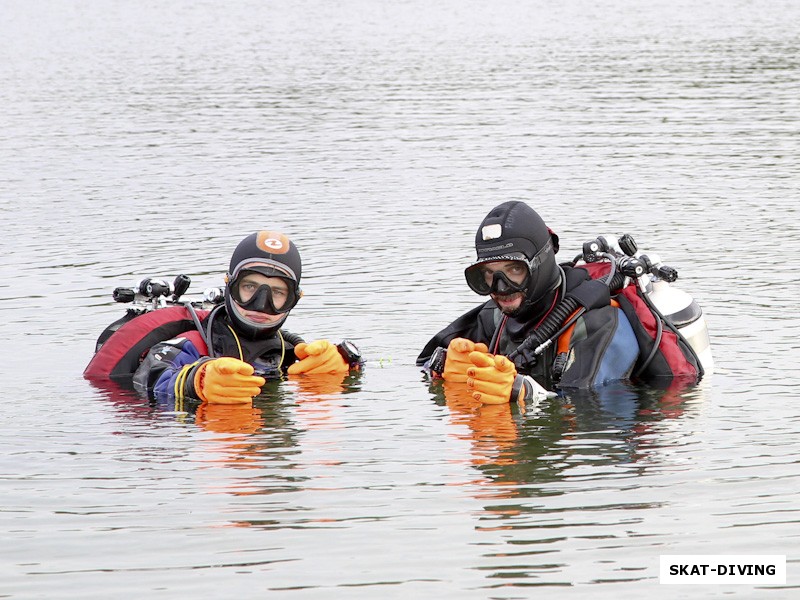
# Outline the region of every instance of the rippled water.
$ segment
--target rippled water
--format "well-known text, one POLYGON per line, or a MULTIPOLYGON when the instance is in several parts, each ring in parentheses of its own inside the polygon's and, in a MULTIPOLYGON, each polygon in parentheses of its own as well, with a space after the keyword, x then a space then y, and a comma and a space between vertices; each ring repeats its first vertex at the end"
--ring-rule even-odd
POLYGON ((797 594, 800 509, 798 505, 797 292, 800 74, 797 2, 734 1, 398 2, 64 2, 4 2, 0 22, 0 176, 2 389, 0 408, 0 598, 254 597, 323 598, 559 598, 575 592, 593 598, 792 597, 797 594), (627 232, 680 271, 679 286, 695 295, 707 314, 718 371, 696 388, 679 391, 617 389, 549 401, 537 407, 476 407, 425 383, 412 361, 430 335, 478 300, 462 282, 475 228, 488 209, 507 198, 528 200, 560 235, 564 261, 597 234, 627 232), (268 226, 288 232, 304 253, 304 298, 287 325, 307 337, 353 338, 371 361, 361 377, 338 391, 284 382, 259 398, 253 412, 160 413, 122 391, 93 389, 80 377, 101 328, 122 314, 109 292, 144 276, 189 274, 196 290, 220 283, 232 247, 245 233, 268 226), (788 578, 784 588, 661 586, 657 580, 661 554, 786 554, 788 578))

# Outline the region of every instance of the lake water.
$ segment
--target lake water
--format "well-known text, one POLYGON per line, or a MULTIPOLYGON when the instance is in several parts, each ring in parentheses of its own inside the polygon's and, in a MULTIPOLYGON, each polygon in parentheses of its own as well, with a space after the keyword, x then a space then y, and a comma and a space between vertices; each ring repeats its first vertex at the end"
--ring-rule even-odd
POLYGON ((800 587, 798 304, 800 100, 800 4, 792 1, 474 1, 129 2, 106 0, 88 3, 34 0, 0 5, 0 231, 0 335, 5 347, 0 364, 0 598, 532 598, 790 598, 800 587), (426 383, 413 360, 429 336, 479 300, 462 280, 477 225, 491 207, 510 198, 528 201, 560 235, 563 261, 596 235, 629 233, 681 273, 677 285, 700 301, 708 319, 717 371, 696 387, 681 391, 619 389, 546 401, 538 406, 475 407, 426 383), (100 330, 123 313, 110 290, 148 276, 190 275, 194 292, 219 284, 233 246, 246 234, 265 227, 287 232, 303 252, 305 295, 286 325, 307 338, 354 339, 370 361, 360 378, 334 390, 287 382, 272 386, 250 413, 164 414, 122 391, 97 390, 80 377, 100 330), (668 554, 787 555, 787 585, 660 586, 658 557, 668 554))

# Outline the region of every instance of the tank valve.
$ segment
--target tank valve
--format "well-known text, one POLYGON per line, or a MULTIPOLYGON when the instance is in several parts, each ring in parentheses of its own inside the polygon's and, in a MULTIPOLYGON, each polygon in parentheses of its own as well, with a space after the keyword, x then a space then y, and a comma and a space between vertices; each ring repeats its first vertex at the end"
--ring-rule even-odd
POLYGON ((620 248, 624 254, 630 257, 634 257, 638 249, 638 247, 632 235, 625 233, 618 239, 618 243, 620 248))

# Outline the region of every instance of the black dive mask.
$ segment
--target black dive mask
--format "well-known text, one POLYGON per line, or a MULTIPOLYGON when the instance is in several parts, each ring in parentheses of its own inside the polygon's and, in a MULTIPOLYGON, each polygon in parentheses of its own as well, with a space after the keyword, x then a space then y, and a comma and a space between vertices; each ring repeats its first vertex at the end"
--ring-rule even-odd
POLYGON ((491 275, 491 281, 489 281, 489 274, 485 270, 485 264, 476 264, 465 270, 465 276, 470 289, 480 295, 494 294, 499 295, 510 295, 516 293, 527 293, 531 278, 530 269, 527 262, 519 260, 515 260, 505 267, 512 273, 515 269, 524 274, 524 279, 519 283, 512 280, 507 272, 503 270, 496 270, 491 275))
POLYGON ((245 286, 254 286, 251 282, 244 281, 240 278, 229 284, 231 295, 238 305, 246 310, 275 315, 289 312, 299 302, 299 293, 292 280, 282 278, 289 285, 287 290, 278 289, 274 290, 267 284, 259 285, 254 292, 245 286), (276 308, 276 302, 280 304, 280 308, 276 308), (249 297, 245 302, 244 297, 249 297), (279 303, 282 298, 284 303, 279 303))
MULTIPOLYGON (((465 270, 465 277, 470 288, 480 295, 486 295, 493 294, 506 295, 518 292, 523 292, 531 302, 537 302, 558 278, 557 266, 555 262, 553 242, 551 237, 530 260, 525 254, 518 252, 483 257, 478 253, 478 261, 465 270), (493 272, 490 283, 485 266, 487 262, 505 262, 503 268, 493 272), (509 276, 516 273, 520 274, 524 273, 524 278, 521 283, 514 283, 509 276)), ((514 279, 521 279, 517 275, 514 279)))

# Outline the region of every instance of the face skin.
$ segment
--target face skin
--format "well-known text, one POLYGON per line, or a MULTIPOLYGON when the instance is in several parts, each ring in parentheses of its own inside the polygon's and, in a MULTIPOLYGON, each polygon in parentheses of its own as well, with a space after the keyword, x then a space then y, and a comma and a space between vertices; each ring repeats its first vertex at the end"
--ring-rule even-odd
MULTIPOLYGON (((509 280, 517 284, 522 284, 528 273, 526 266, 522 263, 517 261, 501 260, 503 261, 494 261, 485 263, 481 266, 481 270, 488 285, 491 286, 495 272, 502 271, 509 280)), ((490 295, 502 312, 506 314, 511 314, 520 308, 524 300, 524 294, 520 292, 506 295, 491 294, 490 295)))
MULTIPOLYGON (((243 302, 247 302, 256 292, 261 285, 268 285, 271 289, 273 302, 276 308, 280 309, 285 303, 288 297, 288 285, 284 279, 277 277, 270 277, 254 272, 250 272, 242 278, 239 284, 239 293, 243 302)), ((259 324, 267 325, 280 322, 285 317, 286 313, 272 315, 262 312, 246 310, 234 301, 233 304, 240 315, 249 320, 259 324)))

